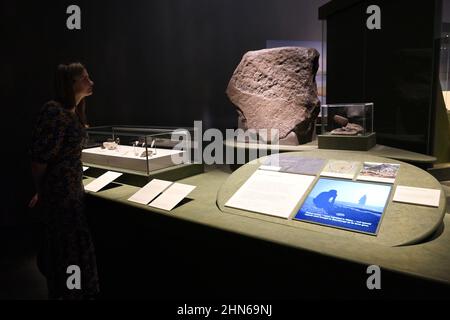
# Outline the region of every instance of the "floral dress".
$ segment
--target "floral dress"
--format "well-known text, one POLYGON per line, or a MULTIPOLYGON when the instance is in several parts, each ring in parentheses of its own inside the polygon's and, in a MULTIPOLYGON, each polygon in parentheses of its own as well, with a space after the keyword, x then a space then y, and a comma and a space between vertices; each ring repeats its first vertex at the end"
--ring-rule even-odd
POLYGON ((82 170, 81 155, 84 130, 77 115, 69 110, 65 109, 58 102, 49 102, 43 107, 38 116, 31 145, 31 161, 48 164, 39 195, 39 200, 44 216, 46 236, 39 258, 42 264, 42 270, 47 279, 49 298, 78 299, 84 299, 93 297, 99 292, 97 269, 94 248, 84 210, 84 190, 82 182, 82 170), (81 289, 69 289, 67 284, 68 278, 74 275, 73 271, 68 272, 68 267, 73 265, 78 266, 80 271, 80 276, 81 289))

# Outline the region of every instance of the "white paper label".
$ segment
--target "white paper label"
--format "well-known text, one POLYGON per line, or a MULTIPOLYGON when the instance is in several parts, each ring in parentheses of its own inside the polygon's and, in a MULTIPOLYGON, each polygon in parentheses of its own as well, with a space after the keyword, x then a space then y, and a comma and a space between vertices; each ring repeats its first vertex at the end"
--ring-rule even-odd
POLYGON ((130 201, 146 205, 160 194, 170 186, 173 182, 156 179, 154 179, 147 184, 128 199, 130 201))
POLYGON ((393 201, 414 204, 429 206, 435 207, 439 207, 439 202, 440 198, 441 190, 433 189, 412 187, 402 186, 397 186, 394 196, 393 201))
POLYGON ((315 176, 261 170, 257 170, 228 201, 225 206, 271 215, 284 218, 288 218, 315 178, 315 176))
POLYGON ((157 198, 149 204, 149 206, 169 211, 171 210, 188 195, 188 194, 197 187, 193 186, 179 183, 174 183, 165 191, 157 198))
POLYGON ((84 187, 85 191, 97 192, 110 183, 122 175, 122 173, 115 172, 111 171, 108 171, 84 187))

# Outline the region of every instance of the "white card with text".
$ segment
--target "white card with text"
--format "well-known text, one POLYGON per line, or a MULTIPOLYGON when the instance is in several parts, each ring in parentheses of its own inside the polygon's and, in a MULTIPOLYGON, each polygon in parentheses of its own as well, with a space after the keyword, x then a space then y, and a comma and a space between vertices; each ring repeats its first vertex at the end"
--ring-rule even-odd
POLYGON ((439 203, 441 192, 441 190, 435 189, 422 188, 402 186, 397 186, 394 196, 393 201, 397 202, 401 202, 405 203, 422 205, 435 207, 439 207, 439 203))
POLYGON ((154 179, 151 181, 130 197, 128 200, 134 202, 146 205, 160 194, 170 186, 173 182, 158 179, 154 179))
POLYGON ((196 188, 195 186, 178 183, 174 183, 157 198, 149 204, 149 206, 165 210, 170 211, 180 202, 193 190, 196 188))
POLYGON ((97 192, 110 183, 122 175, 122 173, 115 172, 111 171, 108 171, 84 187, 85 191, 97 192))
POLYGON ((313 176, 263 170, 256 170, 231 198, 226 202, 225 206, 265 214, 279 217, 287 219, 290 215, 300 200, 304 195, 316 177, 313 176))

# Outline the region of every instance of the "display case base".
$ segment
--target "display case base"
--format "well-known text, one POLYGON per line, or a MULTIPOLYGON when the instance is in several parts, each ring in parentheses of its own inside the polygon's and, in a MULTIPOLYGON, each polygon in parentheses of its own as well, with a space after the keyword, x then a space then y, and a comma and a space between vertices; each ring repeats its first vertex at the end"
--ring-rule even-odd
POLYGON ((182 157, 183 151, 157 148, 133 148, 135 147, 121 145, 114 150, 110 150, 98 147, 85 149, 82 152, 82 161, 88 163, 102 166, 115 167, 119 170, 123 169, 140 171, 145 173, 149 173, 153 171, 173 166, 175 165, 172 158, 177 157, 182 157), (139 156, 149 150, 155 152, 153 155, 146 157, 139 156))
POLYGON ((331 135, 318 135, 318 148, 321 149, 350 150, 355 151, 367 151, 373 148, 376 144, 376 133, 372 133, 364 136, 353 136, 331 135))

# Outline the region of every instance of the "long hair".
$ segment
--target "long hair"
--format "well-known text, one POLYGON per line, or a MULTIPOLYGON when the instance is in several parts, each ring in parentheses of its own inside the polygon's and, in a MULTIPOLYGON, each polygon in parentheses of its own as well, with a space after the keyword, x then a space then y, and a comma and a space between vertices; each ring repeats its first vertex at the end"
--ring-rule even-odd
POLYGON ((73 88, 73 85, 76 78, 82 75, 85 68, 81 63, 77 62, 66 64, 62 64, 58 65, 56 72, 55 79, 55 97, 56 101, 60 103, 63 107, 67 109, 71 109, 75 107, 75 111, 79 118, 82 125, 87 127, 86 106, 84 97, 76 106, 75 95, 73 88))

